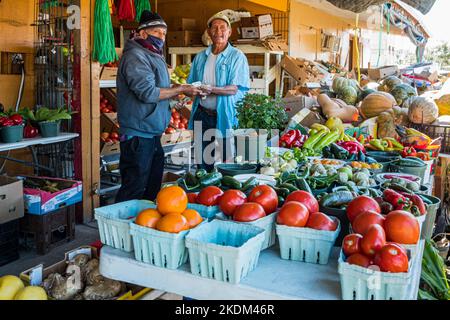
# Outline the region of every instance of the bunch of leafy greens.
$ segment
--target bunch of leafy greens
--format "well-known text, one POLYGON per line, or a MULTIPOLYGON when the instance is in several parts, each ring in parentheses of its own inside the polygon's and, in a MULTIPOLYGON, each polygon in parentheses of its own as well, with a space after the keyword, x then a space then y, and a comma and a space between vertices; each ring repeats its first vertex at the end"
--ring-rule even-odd
POLYGON ((70 112, 64 108, 50 109, 46 107, 42 107, 35 111, 26 109, 24 113, 27 119, 37 122, 56 122, 62 120, 70 120, 75 112, 70 112))
POLYGON ((269 130, 273 129, 284 130, 288 119, 285 109, 285 105, 280 97, 274 98, 261 94, 247 94, 242 100, 237 103, 237 109, 238 127, 234 129, 262 129, 269 130))
POLYGON ((446 275, 446 267, 443 258, 439 255, 438 251, 435 247, 434 241, 430 240, 426 240, 422 263, 422 268, 421 279, 424 285, 425 290, 419 289, 419 298, 425 300, 450 300, 450 285, 446 275))

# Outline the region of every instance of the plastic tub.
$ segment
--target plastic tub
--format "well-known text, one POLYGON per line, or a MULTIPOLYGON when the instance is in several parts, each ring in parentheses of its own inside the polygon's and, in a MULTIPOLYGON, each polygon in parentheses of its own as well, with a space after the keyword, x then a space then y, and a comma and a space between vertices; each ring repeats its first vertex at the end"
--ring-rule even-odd
POLYGON ((402 166, 391 163, 390 165, 390 169, 388 169, 392 172, 409 174, 417 176, 421 178, 421 181, 425 181, 425 174, 427 169, 427 165, 426 164, 422 166, 402 166))
POLYGON ((366 155, 378 161, 379 162, 390 162, 401 158, 401 156, 400 154, 395 152, 379 151, 367 151, 367 153, 366 155))
POLYGON ((55 121, 57 122, 51 121, 47 121, 43 122, 39 122, 40 133, 43 138, 51 137, 55 137, 59 135, 60 131, 60 121, 55 121))
POLYGON ((430 205, 426 205, 427 207, 427 212, 424 224, 422 227, 421 238, 424 239, 431 239, 432 235, 433 235, 434 225, 436 219, 437 211, 438 211, 440 207, 441 201, 439 198, 433 196, 427 195, 422 195, 431 201, 433 203, 430 205))
POLYGON ((278 237, 280 246, 280 254, 282 259, 298 261, 310 263, 323 264, 327 264, 334 244, 341 228, 339 220, 340 219, 334 218, 338 223, 338 228, 334 231, 325 231, 308 228, 302 228, 285 226, 276 224, 276 233, 278 237))
POLYGON ((257 266, 261 247, 264 241, 264 229, 252 225, 219 220, 214 220, 210 223, 204 224, 189 232, 186 238, 186 246, 189 252, 191 272, 196 275, 229 283, 236 284, 257 266))
POLYGON ((23 140, 23 137, 24 125, 18 125, 14 126, 4 127, 0 128, 0 138, 1 142, 6 143, 12 143, 19 142, 23 140))

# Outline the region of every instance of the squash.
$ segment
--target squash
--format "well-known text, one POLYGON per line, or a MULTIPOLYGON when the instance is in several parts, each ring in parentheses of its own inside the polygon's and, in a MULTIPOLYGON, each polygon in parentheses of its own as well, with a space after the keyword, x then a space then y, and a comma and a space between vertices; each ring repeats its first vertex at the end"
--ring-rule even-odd
POLYGON ((380 113, 391 110, 396 104, 394 97, 388 93, 382 92, 377 92, 368 95, 362 102, 360 107, 362 116, 367 119, 368 118, 375 117, 379 115, 380 113))
POLYGON ((439 113, 441 116, 446 115, 450 115, 450 92, 449 94, 445 94, 436 100, 435 101, 438 107, 439 111, 439 113))
POLYGON ((394 88, 396 86, 403 83, 402 80, 395 76, 387 76, 382 82, 378 90, 381 91, 390 93, 394 88))
POLYGON ((396 99, 396 101, 399 106, 403 106, 404 102, 410 97, 417 96, 417 94, 416 89, 411 86, 407 84, 400 84, 396 86, 395 86, 393 90, 391 92, 392 96, 396 99))
POLYGON ((321 90, 321 94, 325 94, 329 97, 332 98, 336 98, 336 93, 330 90, 321 90))
POLYGON ((408 108, 402 108, 398 106, 394 106, 392 110, 394 116, 395 124, 397 125, 406 126, 409 124, 409 120, 408 113, 409 112, 408 108))
POLYGON ((338 91, 337 98, 338 98, 346 102, 346 104, 351 105, 355 105, 357 101, 358 96, 358 92, 357 91, 354 87, 349 86, 347 87, 342 88, 338 91))
POLYGON ((391 112, 382 112, 377 118, 377 138, 384 138, 388 137, 397 138, 398 136, 397 132, 396 131, 396 127, 393 113, 391 112))
POLYGON ((439 110, 437 105, 434 100, 430 98, 420 97, 416 97, 412 102, 409 108, 409 119, 412 123, 419 124, 430 124, 434 122, 439 116, 439 110))
POLYGON ((335 93, 338 93, 343 89, 347 87, 352 87, 358 92, 361 90, 357 81, 353 79, 350 79, 342 77, 335 77, 333 81, 332 88, 335 93))
POLYGON ((373 89, 367 88, 365 88, 360 94, 358 98, 358 101, 363 101, 369 94, 376 93, 377 91, 373 89))
POLYGON ((322 109, 323 114, 328 118, 336 117, 340 119, 344 122, 352 122, 358 120, 358 110, 356 107, 347 105, 342 101, 337 102, 332 100, 325 94, 320 94, 317 100, 322 109))

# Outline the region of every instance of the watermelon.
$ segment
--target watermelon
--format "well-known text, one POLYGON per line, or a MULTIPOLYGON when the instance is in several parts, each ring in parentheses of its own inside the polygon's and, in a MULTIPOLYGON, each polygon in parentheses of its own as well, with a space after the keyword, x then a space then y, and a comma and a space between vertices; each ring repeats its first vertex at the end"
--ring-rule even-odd
POLYGON ((403 106, 403 105, 409 97, 417 96, 417 93, 415 89, 411 86, 403 83, 396 86, 394 88, 391 92, 391 94, 395 97, 396 101, 399 106, 403 106))
POLYGON ((337 98, 342 100, 349 105, 353 105, 352 106, 356 105, 356 104, 358 97, 358 93, 356 89, 353 87, 349 86, 340 89, 337 94, 337 98))

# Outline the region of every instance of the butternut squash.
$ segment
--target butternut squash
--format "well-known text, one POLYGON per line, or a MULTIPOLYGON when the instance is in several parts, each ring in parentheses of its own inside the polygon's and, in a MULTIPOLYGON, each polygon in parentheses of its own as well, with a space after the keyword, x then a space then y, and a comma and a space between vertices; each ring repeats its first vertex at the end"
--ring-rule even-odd
POLYGON ((357 108, 353 106, 346 105, 343 101, 336 102, 331 99, 325 94, 320 94, 318 97, 318 102, 322 109, 323 114, 328 118, 335 117, 340 119, 344 122, 350 122, 357 121, 359 113, 357 108))

